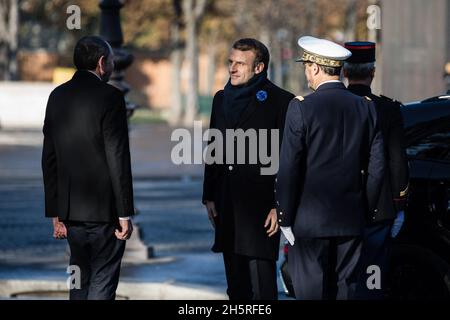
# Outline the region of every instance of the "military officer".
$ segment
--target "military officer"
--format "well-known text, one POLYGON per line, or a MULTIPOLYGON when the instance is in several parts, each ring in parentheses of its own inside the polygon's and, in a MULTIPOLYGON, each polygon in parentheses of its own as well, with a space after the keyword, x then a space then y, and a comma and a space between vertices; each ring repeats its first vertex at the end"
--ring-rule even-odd
POLYGON ((375 103, 379 126, 384 142, 384 151, 386 163, 386 168, 379 199, 370 224, 364 229, 363 244, 360 266, 360 277, 355 298, 368 299, 378 299, 383 297, 384 281, 388 263, 388 256, 391 237, 397 234, 402 223, 403 217, 403 209, 408 188, 408 164, 404 144, 404 136, 403 121, 400 109, 401 104, 387 97, 374 95, 371 91, 371 84, 375 74, 375 55, 376 45, 372 42, 346 42, 345 47, 352 52, 352 56, 345 61, 343 68, 344 75, 348 80, 348 89, 356 95, 369 97, 375 103), (369 289, 366 284, 367 278, 371 275, 367 273, 367 268, 372 265, 380 267, 381 285, 369 289), (397 217, 397 222, 393 228, 394 221, 397 217))
POLYGON ((306 36, 299 39, 298 44, 304 51, 302 57, 298 61, 303 62, 308 85, 314 92, 304 97, 300 96, 292 100, 288 108, 280 157, 280 164, 275 191, 276 193, 278 222, 284 234, 291 244, 288 262, 296 299, 347 299, 351 297, 350 281, 355 272, 362 246, 361 237, 367 213, 374 208, 384 174, 383 142, 378 127, 375 106, 369 97, 365 98, 352 94, 339 79, 343 61, 351 55, 350 51, 331 41, 306 36))

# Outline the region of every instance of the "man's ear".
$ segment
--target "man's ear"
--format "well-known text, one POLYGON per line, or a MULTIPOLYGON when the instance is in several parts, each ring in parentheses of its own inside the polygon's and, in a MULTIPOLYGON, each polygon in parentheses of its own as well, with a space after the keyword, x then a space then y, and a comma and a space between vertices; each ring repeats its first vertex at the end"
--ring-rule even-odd
POLYGON ((260 62, 255 68, 255 74, 259 74, 260 73, 264 70, 265 66, 266 65, 262 62, 260 62))
POLYGON ((99 60, 98 61, 97 67, 100 74, 103 75, 105 72, 106 60, 105 56, 101 56, 99 60))
POLYGON ((313 74, 316 75, 320 72, 320 67, 317 63, 313 63, 313 74))

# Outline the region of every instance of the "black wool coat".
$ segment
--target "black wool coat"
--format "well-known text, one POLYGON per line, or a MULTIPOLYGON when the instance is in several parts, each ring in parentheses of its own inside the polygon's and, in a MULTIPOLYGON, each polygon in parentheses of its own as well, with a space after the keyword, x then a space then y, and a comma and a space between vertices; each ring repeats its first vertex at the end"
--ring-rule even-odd
POLYGON ((89 222, 117 222, 118 218, 134 215, 132 180, 128 132, 125 103, 122 92, 116 88, 103 82, 89 71, 77 71, 71 80, 59 86, 51 93, 47 105, 43 131, 44 137, 42 164, 45 192, 45 212, 47 217, 58 217, 62 220, 89 222))
MULTIPOLYGON (((223 153, 224 160, 222 164, 206 164, 205 169, 203 191, 203 201, 214 201, 218 215, 216 220, 215 241, 212 249, 215 253, 225 251, 256 258, 276 260, 278 255, 280 232, 269 238, 264 227, 265 220, 271 209, 275 208, 274 186, 276 174, 268 175, 261 175, 261 168, 270 166, 262 163, 259 157, 256 164, 249 164, 249 154, 250 144, 245 143, 246 164, 236 164, 236 148, 234 154, 234 163, 226 164, 226 149, 223 153)), ((223 102, 224 90, 217 92, 214 98, 210 123, 210 127, 220 130, 224 139, 224 150, 226 145, 226 129, 241 129, 245 131, 249 129, 256 129, 258 143, 265 142, 269 151, 272 136, 268 130, 267 140, 262 139, 259 129, 279 129, 278 145, 281 142, 287 108, 294 95, 282 89, 267 81, 258 89, 267 93, 267 99, 258 99, 256 93, 251 103, 242 113, 237 125, 232 126, 225 115, 223 102)))

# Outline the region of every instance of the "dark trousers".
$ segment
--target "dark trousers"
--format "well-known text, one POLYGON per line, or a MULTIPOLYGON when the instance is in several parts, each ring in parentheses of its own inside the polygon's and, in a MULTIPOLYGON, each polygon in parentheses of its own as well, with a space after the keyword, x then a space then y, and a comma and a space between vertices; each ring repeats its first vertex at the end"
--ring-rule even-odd
POLYGON ((276 276, 276 264, 275 260, 258 259, 232 253, 223 253, 228 288, 227 293, 230 300, 278 300, 278 294, 276 276))
POLYGON ((74 288, 70 290, 70 300, 114 300, 119 279, 121 260, 123 256, 125 248, 125 241, 117 239, 114 234, 117 225, 102 223, 65 222, 67 229, 67 237, 71 253, 70 258, 70 266, 79 266, 81 273, 81 285, 80 289, 74 288))
POLYGON ((289 270, 292 280, 296 298, 300 300, 346 300, 351 298, 354 291, 354 281, 355 273, 361 250, 361 239, 358 237, 332 237, 330 238, 296 238, 294 246, 289 248, 288 265, 289 270))
POLYGON ((391 230, 393 222, 391 219, 365 227, 363 234, 363 239, 361 257, 358 267, 358 275, 355 295, 355 299, 372 300, 384 299, 384 291, 388 266, 388 259, 391 242, 391 230), (381 281, 381 289, 370 289, 367 285, 367 280, 373 273, 367 273, 367 268, 374 265, 378 266, 380 271, 381 281))

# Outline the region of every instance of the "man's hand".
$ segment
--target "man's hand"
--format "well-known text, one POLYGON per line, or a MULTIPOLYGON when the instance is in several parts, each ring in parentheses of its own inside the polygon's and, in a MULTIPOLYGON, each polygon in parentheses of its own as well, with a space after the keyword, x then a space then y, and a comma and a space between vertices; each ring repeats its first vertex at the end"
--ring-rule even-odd
POLYGON ((67 238, 67 230, 64 224, 65 223, 60 222, 58 217, 53 217, 52 220, 54 230, 53 233, 53 237, 56 239, 63 239, 67 238))
POLYGON ((276 209, 271 209, 266 219, 264 226, 264 228, 267 228, 269 225, 269 229, 267 231, 269 237, 270 237, 278 232, 279 227, 277 222, 277 218, 276 209))
POLYGON ((218 217, 217 216, 217 212, 215 207, 215 203, 212 201, 206 201, 206 203, 205 205, 207 210, 208 216, 209 219, 214 229, 215 227, 215 223, 214 218, 218 217))
POLYGON ((122 240, 128 240, 131 236, 133 230, 133 226, 131 220, 123 220, 119 219, 120 229, 122 230, 116 229, 115 231, 115 235, 117 239, 122 240))

